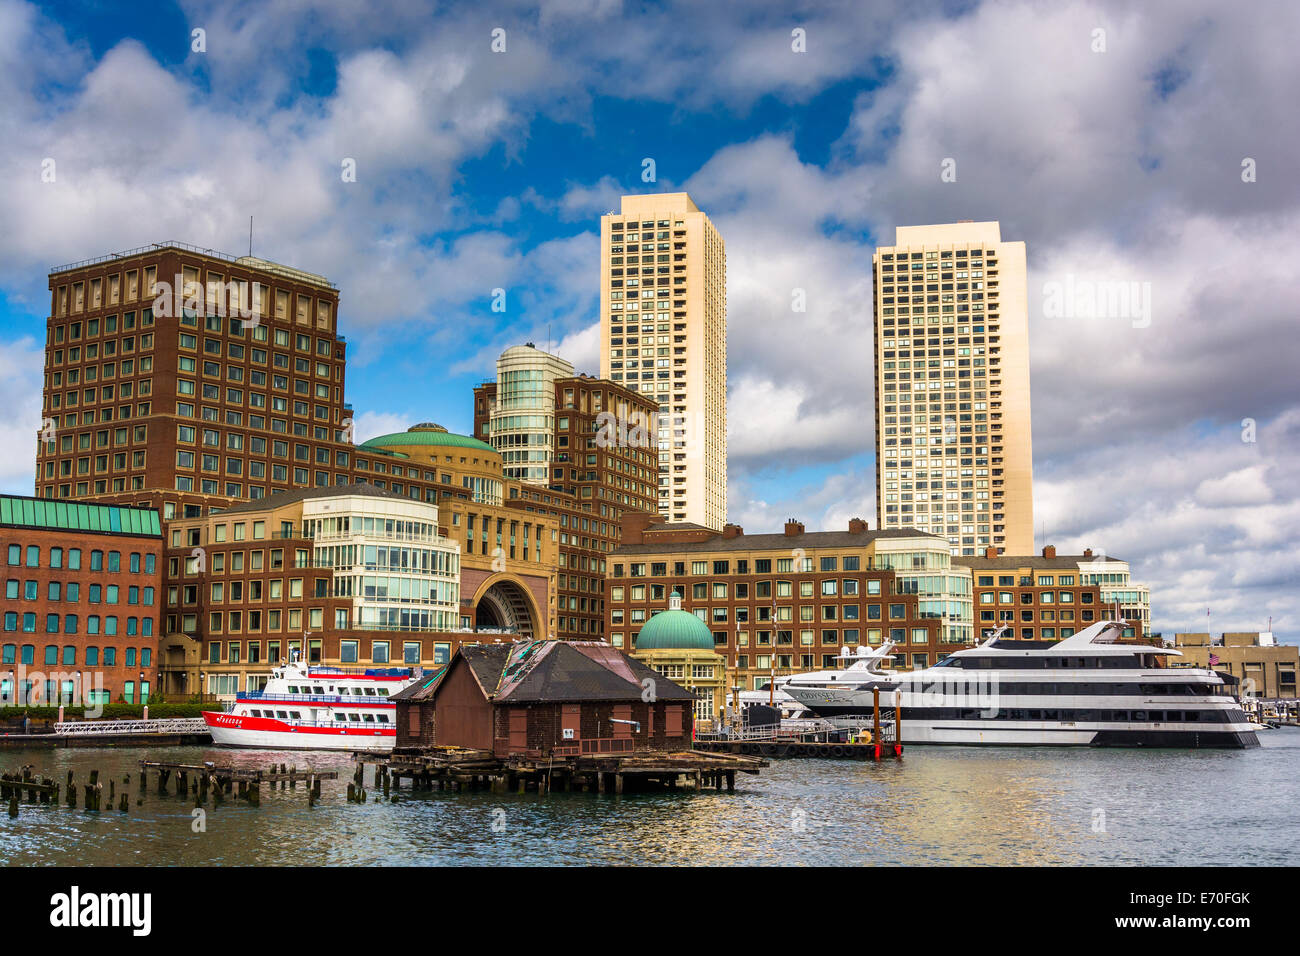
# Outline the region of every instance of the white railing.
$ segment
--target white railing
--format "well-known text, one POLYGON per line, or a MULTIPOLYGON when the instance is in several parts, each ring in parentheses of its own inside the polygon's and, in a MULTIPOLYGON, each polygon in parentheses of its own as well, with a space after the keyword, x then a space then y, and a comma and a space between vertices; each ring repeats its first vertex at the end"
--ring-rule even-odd
POLYGON ((105 736, 135 734, 147 734, 168 735, 202 733, 207 731, 207 725, 203 718, 172 718, 148 720, 98 720, 58 722, 54 724, 55 734, 63 736, 105 736))
MULTIPOLYGON (((797 740, 822 734, 847 731, 855 733, 874 730, 874 717, 853 717, 827 718, 787 718, 776 724, 754 726, 746 725, 731 728, 726 732, 705 732, 696 734, 696 739, 702 741, 758 741, 797 740)), ((882 715, 881 724, 882 732, 892 727, 893 720, 886 720, 882 715)))

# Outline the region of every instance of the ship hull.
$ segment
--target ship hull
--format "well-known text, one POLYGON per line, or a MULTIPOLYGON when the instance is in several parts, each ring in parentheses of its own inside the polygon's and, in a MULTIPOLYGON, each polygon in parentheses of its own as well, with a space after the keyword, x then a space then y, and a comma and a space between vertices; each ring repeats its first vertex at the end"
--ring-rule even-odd
POLYGON ((228 713, 202 712, 216 746, 276 750, 385 751, 393 749, 396 737, 395 729, 317 726, 295 726, 273 718, 258 718, 228 713))
MULTIPOLYGON (((909 708, 905 694, 901 725, 901 743, 976 746, 1023 746, 1209 749, 1245 749, 1259 746, 1258 738, 1236 707, 1201 711, 1202 717, 1194 722, 1179 721, 1013 720, 998 716, 957 718, 958 708, 935 708, 953 712, 942 717, 925 707, 909 708)), ((831 688, 790 692, 793 697, 820 717, 871 717, 875 711, 871 693, 854 688, 831 688)), ((1007 706, 1031 706, 1036 708, 1097 707, 1096 699, 1069 698, 1050 702, 1037 698, 1031 701, 1014 700, 1007 706)), ((1113 704, 1128 711, 1151 707, 1151 703, 1139 703, 1133 698, 1117 698, 1113 704)), ((892 718, 892 701, 882 692, 881 708, 892 718)))

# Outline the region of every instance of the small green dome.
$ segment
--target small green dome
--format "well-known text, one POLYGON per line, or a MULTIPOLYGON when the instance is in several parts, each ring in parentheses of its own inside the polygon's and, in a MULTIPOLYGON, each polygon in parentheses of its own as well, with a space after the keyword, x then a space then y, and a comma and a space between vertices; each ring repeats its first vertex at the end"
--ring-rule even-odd
POLYGON ((635 638, 635 650, 671 649, 676 650, 715 650, 715 644, 711 631, 705 623, 693 613, 682 610, 680 596, 674 593, 671 598, 669 609, 656 613, 643 626, 635 638))
POLYGON ((372 438, 362 443, 361 448, 386 448, 396 446, 430 446, 457 447, 495 453, 495 449, 487 443, 473 437, 449 432, 442 426, 432 423, 422 423, 410 428, 407 432, 390 434, 372 438))

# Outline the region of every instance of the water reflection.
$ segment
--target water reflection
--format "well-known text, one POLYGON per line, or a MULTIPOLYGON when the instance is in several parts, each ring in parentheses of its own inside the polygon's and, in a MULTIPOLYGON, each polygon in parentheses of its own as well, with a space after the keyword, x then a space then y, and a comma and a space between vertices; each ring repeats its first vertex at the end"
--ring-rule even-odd
POLYGON ((668 865, 801 864, 1294 864, 1300 829, 1300 729, 1264 733, 1260 750, 1228 752, 995 750, 910 748, 904 761, 874 764, 821 761, 779 761, 758 777, 739 776, 736 794, 683 792, 613 796, 588 795, 403 794, 399 804, 348 805, 343 796, 353 767, 348 755, 228 751, 215 749, 0 751, 0 768, 33 764, 36 773, 63 781, 71 768, 81 786, 92 768, 121 788, 130 774, 130 812, 23 806, 19 817, 0 826, 0 860, 9 865, 247 865, 664 864, 668 865), (146 793, 143 806, 136 806, 138 762, 142 758, 263 768, 280 763, 339 771, 339 780, 324 781, 322 803, 308 808, 305 789, 265 791, 257 808, 232 800, 206 808, 206 832, 193 832, 193 799, 146 793))

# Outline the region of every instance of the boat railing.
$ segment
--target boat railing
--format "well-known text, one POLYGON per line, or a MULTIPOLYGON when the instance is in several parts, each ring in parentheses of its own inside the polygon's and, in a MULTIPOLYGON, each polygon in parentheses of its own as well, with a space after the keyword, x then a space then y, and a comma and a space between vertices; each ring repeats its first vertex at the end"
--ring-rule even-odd
POLYGON ((375 721, 354 721, 348 720, 320 721, 289 718, 276 718, 289 727, 328 727, 338 729, 348 729, 353 730, 368 727, 377 730, 384 729, 391 730, 395 728, 395 722, 375 721))
POLYGON ((237 700, 255 702, 264 701, 296 703, 313 703, 350 705, 388 702, 392 699, 386 695, 363 696, 349 695, 311 695, 270 693, 263 691, 247 691, 238 693, 237 700))
POLYGON ((371 667, 367 668, 357 667, 352 668, 329 665, 307 664, 309 676, 315 674, 337 676, 403 677, 419 676, 424 673, 423 668, 407 666, 399 667, 371 667))

